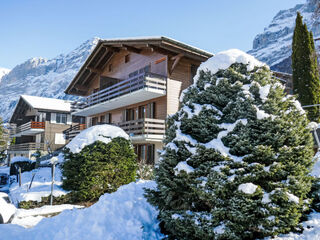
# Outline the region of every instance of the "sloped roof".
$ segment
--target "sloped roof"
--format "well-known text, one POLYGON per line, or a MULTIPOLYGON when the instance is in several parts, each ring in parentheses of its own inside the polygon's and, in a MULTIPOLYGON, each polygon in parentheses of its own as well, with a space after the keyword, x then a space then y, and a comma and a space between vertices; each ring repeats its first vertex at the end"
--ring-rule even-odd
POLYGON ((91 69, 102 69, 104 65, 113 55, 116 52, 121 48, 134 49, 138 51, 147 46, 151 48, 157 49, 164 50, 173 54, 184 54, 184 56, 197 61, 204 62, 209 58, 213 56, 213 54, 209 52, 200 49, 184 43, 167 37, 161 36, 156 37, 141 37, 129 38, 107 39, 100 39, 99 41, 78 72, 65 91, 66 94, 81 95, 84 94, 77 94, 72 91, 77 84, 83 85, 84 82, 92 80, 97 74, 97 73, 91 69))
POLYGON ((13 123, 16 121, 19 114, 25 114, 25 113, 29 107, 38 110, 43 110, 55 112, 70 112, 71 110, 71 102, 66 100, 42 97, 25 95, 20 95, 20 99, 16 105, 14 110, 9 121, 9 123, 13 123))
POLYGON ((31 107, 35 109, 50 110, 57 111, 70 112, 71 110, 71 103, 70 101, 52 98, 40 97, 37 96, 21 95, 21 98, 25 100, 30 106, 31 107))

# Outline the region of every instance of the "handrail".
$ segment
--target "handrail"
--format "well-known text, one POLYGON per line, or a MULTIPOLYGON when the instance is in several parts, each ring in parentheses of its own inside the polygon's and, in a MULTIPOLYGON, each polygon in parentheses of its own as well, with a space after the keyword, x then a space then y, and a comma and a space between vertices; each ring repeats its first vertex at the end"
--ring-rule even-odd
POLYGON ((26 143, 18 144, 14 144, 9 146, 9 150, 14 151, 32 150, 44 150, 44 143, 37 143, 31 142, 33 143, 26 143))
POLYGON ((66 139, 70 139, 74 137, 83 130, 86 129, 86 124, 80 124, 79 122, 79 124, 72 126, 69 128, 63 131, 64 136, 65 134, 66 139))
POLYGON ((82 106, 78 102, 78 106, 81 106, 81 109, 103 102, 107 101, 114 98, 124 95, 128 93, 136 91, 143 88, 149 88, 153 89, 166 90, 166 83, 167 77, 157 74, 148 72, 144 72, 129 78, 97 92, 92 94, 85 98, 84 104, 82 106))
POLYGON ((145 135, 143 134, 151 135, 155 135, 153 134, 160 135, 164 135, 165 133, 165 120, 161 119, 142 118, 144 119, 140 119, 123 122, 122 122, 115 124, 120 127, 129 134, 140 135, 145 135))
POLYGON ((16 134, 27 130, 34 129, 44 129, 45 127, 45 122, 38 122, 34 121, 30 121, 17 127, 15 131, 16 134))

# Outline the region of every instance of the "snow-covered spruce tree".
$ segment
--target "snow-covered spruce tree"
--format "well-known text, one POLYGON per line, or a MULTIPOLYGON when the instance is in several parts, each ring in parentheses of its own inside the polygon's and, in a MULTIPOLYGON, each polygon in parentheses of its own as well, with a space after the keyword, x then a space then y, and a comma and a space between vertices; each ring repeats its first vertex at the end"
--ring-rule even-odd
POLYGON ((268 68, 250 56, 238 50, 231 50, 218 54, 202 66, 195 79, 196 83, 184 91, 181 97, 181 110, 169 118, 164 150, 161 154, 160 162, 155 171, 155 178, 158 185, 157 190, 147 190, 146 196, 149 202, 159 209, 159 218, 163 232, 168 235, 168 239, 256 239, 296 230, 303 212, 308 209, 310 200, 306 198, 311 186, 311 178, 308 174, 313 162, 312 137, 307 127, 308 121, 299 103, 291 96, 285 96, 282 85, 272 76, 268 68))

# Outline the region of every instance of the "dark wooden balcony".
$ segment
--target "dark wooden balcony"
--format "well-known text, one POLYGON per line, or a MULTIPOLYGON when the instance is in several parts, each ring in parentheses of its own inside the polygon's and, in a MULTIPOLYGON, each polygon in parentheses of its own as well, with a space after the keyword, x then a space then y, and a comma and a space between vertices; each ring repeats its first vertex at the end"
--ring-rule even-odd
POLYGON ((43 152, 44 148, 44 143, 38 143, 32 142, 30 143, 14 144, 9 146, 9 151, 23 151, 38 150, 42 150, 43 152))
POLYGON ((30 121, 15 128, 11 129, 10 134, 14 137, 18 137, 24 135, 34 135, 38 133, 43 132, 45 128, 45 122, 42 122, 30 121))
POLYGON ((63 131, 63 135, 64 134, 66 139, 68 140, 72 139, 77 135, 83 130, 86 129, 86 124, 78 124, 73 126, 72 126, 69 128, 63 131))

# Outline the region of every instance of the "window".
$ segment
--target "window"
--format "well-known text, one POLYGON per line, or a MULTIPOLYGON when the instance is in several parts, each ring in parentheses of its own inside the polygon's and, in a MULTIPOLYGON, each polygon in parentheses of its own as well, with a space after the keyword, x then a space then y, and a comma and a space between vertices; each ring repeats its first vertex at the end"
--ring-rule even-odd
POLYGON ((129 54, 125 56, 125 63, 128 63, 130 60, 130 54, 129 54))
POLYGON ((154 163, 154 144, 142 144, 140 145, 136 145, 135 147, 135 151, 137 155, 138 159, 138 161, 146 164, 153 165, 154 163))
POLYGON ((105 115, 101 115, 100 118, 100 123, 105 123, 105 115))
POLYGON ((156 105, 155 102, 154 102, 147 104, 147 118, 154 118, 156 117, 155 110, 156 109, 155 106, 156 105))
POLYGON ((193 83, 193 79, 197 72, 198 67, 196 65, 192 64, 190 68, 190 75, 191 77, 190 82, 193 83))
POLYGON ((91 122, 91 126, 94 126, 98 124, 98 117, 92 117, 91 122))
POLYGON ((66 124, 67 122, 67 114, 57 113, 56 116, 56 123, 62 123, 66 124))
POLYGON ((140 69, 130 73, 129 76, 129 78, 131 78, 138 75, 139 74, 146 73, 150 72, 151 68, 151 65, 148 65, 140 69))
POLYGON ((138 113, 139 119, 141 119, 145 118, 145 110, 146 112, 145 106, 139 106, 139 110, 138 113))
POLYGON ((139 119, 146 118, 155 118, 155 102, 151 102, 153 103, 150 103, 146 105, 139 106, 138 111, 138 117, 139 119))
POLYGON ((134 114, 135 112, 133 108, 131 109, 126 109, 125 114, 125 121, 130 121, 135 119, 134 114))
POLYGON ((106 116, 106 123, 109 124, 112 122, 112 114, 111 113, 107 113, 106 116))

